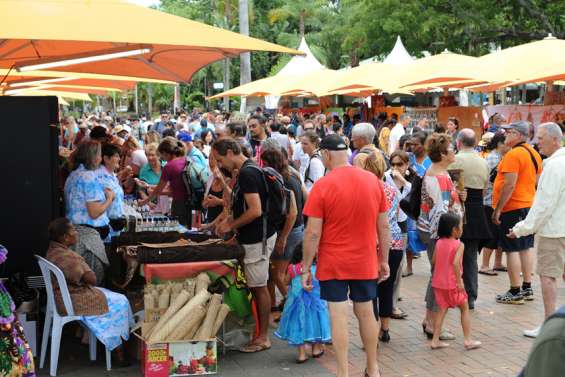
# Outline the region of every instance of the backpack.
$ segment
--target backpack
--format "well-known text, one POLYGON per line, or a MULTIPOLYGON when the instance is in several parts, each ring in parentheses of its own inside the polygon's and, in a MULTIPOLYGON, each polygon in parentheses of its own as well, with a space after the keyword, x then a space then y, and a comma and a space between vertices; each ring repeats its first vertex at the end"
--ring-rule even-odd
POLYGON ((188 203, 192 209, 198 210, 202 210, 202 203, 208 178, 208 170, 193 162, 191 158, 187 157, 185 167, 182 173, 182 177, 188 196, 188 203))
POLYGON ((420 214, 421 198, 422 193, 423 177, 421 177, 416 174, 413 178, 412 183, 412 187, 410 193, 406 197, 401 200, 399 205, 403 212, 413 220, 417 220, 420 214))
POLYGON ((262 168, 256 165, 248 165, 248 166, 260 171, 262 174, 263 180, 267 194, 266 208, 263 209, 263 216, 266 221, 264 229, 264 237, 266 234, 266 224, 271 224, 276 230, 281 230, 283 227, 290 209, 290 201, 291 195, 290 190, 285 187, 283 178, 277 171, 270 167, 264 167, 262 168))

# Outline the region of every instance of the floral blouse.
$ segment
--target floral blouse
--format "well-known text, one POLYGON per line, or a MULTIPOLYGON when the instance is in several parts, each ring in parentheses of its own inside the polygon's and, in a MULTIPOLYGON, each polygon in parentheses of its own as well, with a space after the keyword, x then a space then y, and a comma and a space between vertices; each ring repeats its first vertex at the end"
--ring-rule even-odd
POLYGON ((463 211, 458 194, 452 181, 449 174, 445 173, 437 176, 424 176, 422 186, 420 214, 417 226, 418 230, 428 233, 432 239, 436 239, 439 220, 442 214, 449 212, 454 212, 462 217, 463 211))
POLYGON ((124 192, 117 178, 115 173, 111 173, 107 170, 105 166, 100 166, 95 172, 99 181, 103 188, 108 188, 112 190, 115 195, 114 199, 112 203, 108 208, 106 212, 109 218, 112 219, 122 218, 125 216, 123 208, 124 192))
POLYGON ((82 164, 70 174, 65 184, 64 191, 66 210, 66 217, 74 224, 83 224, 98 227, 108 225, 109 219, 106 213, 104 213, 96 219, 91 218, 87 209, 87 202, 105 202, 105 196, 103 187, 99 181, 95 171, 87 170, 82 164))
POLYGON ((386 182, 384 182, 383 187, 386 197, 390 207, 388 211, 388 219, 390 228, 391 236, 391 250, 404 250, 404 240, 401 229, 398 224, 399 206, 400 199, 398 194, 398 190, 393 186, 386 182))

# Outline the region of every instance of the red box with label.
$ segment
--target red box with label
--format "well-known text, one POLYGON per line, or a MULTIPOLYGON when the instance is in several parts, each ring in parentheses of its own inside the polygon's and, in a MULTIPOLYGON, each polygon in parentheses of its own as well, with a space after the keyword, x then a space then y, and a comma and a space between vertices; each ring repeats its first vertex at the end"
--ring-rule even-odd
POLYGON ((142 339, 141 344, 141 372, 144 377, 180 377, 198 375, 207 375, 216 374, 218 369, 217 360, 217 344, 215 338, 207 341, 183 341, 164 343, 148 343, 142 339))

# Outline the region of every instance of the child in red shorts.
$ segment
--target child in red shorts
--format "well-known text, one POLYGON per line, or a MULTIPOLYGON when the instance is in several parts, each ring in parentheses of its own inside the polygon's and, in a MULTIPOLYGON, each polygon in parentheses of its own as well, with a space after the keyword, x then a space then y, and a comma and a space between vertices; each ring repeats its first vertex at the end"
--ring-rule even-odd
POLYGON ((482 342, 471 340, 470 317, 467 297, 462 278, 462 264, 464 245, 459 239, 462 233, 462 222, 460 216, 452 213, 445 213, 440 217, 438 228, 438 239, 436 243, 432 262, 434 266, 432 284, 436 301, 440 309, 436 316, 433 339, 430 345, 433 350, 447 347, 450 345, 439 341, 443 320, 449 308, 459 307, 461 314, 461 320, 464 336, 464 347, 468 350, 479 348, 482 342))

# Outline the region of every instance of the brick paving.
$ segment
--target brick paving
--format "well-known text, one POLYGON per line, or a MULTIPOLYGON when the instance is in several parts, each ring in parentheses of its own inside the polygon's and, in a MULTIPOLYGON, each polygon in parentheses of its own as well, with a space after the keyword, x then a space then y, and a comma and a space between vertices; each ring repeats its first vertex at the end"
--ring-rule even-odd
MULTIPOLYGON (((424 294, 429 274, 426 256, 414 261, 414 275, 404 279, 401 291, 402 301, 398 305, 410 315, 406 320, 393 320, 391 324, 391 343, 379 345, 379 359, 382 377, 403 377, 414 376, 423 377, 516 376, 525 363, 533 341, 522 336, 522 330, 536 327, 543 320, 543 307, 538 277, 533 278, 535 300, 520 306, 497 304, 494 300, 494 295, 507 289, 508 280, 505 272, 493 277, 479 275, 479 297, 472 315, 472 326, 474 337, 484 343, 480 350, 464 351, 462 343, 463 339, 458 310, 450 310, 446 318, 445 326, 458 337, 448 349, 431 351, 426 338, 422 332, 421 322, 424 314, 424 294)), ((272 349, 262 353, 249 355, 232 352, 219 357, 219 377, 320 377, 333 375, 335 361, 333 351, 330 346, 324 357, 297 366, 294 362, 296 354, 294 349, 287 347, 285 343, 274 340, 272 349)), ((58 376, 140 376, 139 365, 105 372, 103 354, 99 351, 99 360, 93 364, 88 361, 88 351, 86 347, 79 347, 72 339, 64 339, 59 364, 58 376)), ((350 327, 350 377, 362 377, 364 368, 364 356, 356 322, 352 313, 350 327)), ((558 293, 558 304, 565 304, 565 286, 561 281, 558 293)), ((48 360, 44 369, 38 372, 40 376, 48 376, 48 360)))

